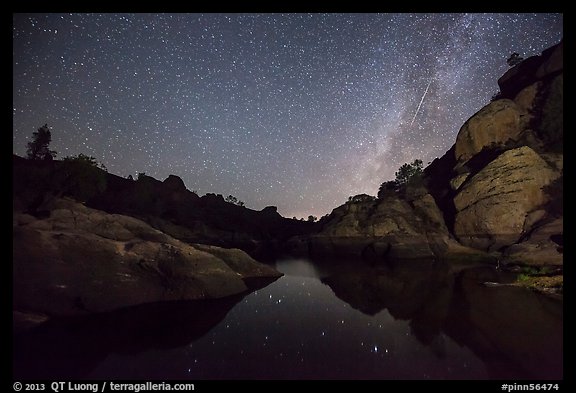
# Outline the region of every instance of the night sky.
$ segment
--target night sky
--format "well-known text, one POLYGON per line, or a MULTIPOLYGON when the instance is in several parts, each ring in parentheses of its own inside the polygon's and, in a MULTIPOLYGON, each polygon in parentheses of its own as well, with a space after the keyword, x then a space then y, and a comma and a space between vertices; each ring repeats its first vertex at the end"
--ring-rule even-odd
POLYGON ((450 149, 463 122, 489 102, 498 89, 497 80, 508 68, 506 60, 514 50, 527 58, 560 41, 563 35, 562 14, 105 14, 14 14, 13 19, 13 152, 24 157, 32 132, 47 122, 52 131, 52 148, 58 151, 58 158, 82 153, 94 156, 112 173, 125 176, 142 172, 163 181, 170 173, 181 177, 189 189, 201 195, 210 192, 235 196, 257 211, 274 204, 285 217, 322 216, 358 193, 376 194, 381 182, 392 179, 399 165, 420 158, 426 164, 450 149))

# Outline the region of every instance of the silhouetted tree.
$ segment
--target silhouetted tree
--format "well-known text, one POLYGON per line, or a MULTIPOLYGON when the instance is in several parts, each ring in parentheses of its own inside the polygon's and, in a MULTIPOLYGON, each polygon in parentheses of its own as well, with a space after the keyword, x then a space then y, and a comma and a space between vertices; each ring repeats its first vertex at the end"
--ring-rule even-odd
POLYGON ((226 202, 234 204, 240 206, 244 206, 244 202, 241 201, 237 198, 231 195, 230 195, 225 198, 225 200, 226 202))
POLYGON ((520 63, 524 60, 518 53, 515 52, 510 55, 510 56, 507 60, 507 64, 511 67, 512 67, 520 63))
POLYGON ((46 123, 44 126, 40 127, 37 131, 33 132, 32 141, 28 142, 27 147, 27 155, 28 159, 35 160, 52 160, 56 156, 57 152, 49 149, 49 145, 51 142, 51 133, 46 123))
POLYGON ((86 201, 105 190, 107 185, 106 171, 105 166, 97 161, 96 158, 81 153, 76 156, 68 156, 63 159, 63 165, 60 170, 64 180, 63 186, 65 193, 80 201, 86 201))
POLYGON ((350 203, 369 202, 371 202, 375 200, 376 198, 373 196, 365 194, 357 194, 359 195, 351 196, 348 199, 349 204, 350 203))
POLYGON ((422 169, 423 163, 421 159, 416 159, 410 164, 404 163, 395 174, 396 178, 396 182, 401 186, 405 185, 410 180, 416 176, 421 176, 423 172, 422 169))
POLYGON ((314 215, 310 215, 309 214, 308 219, 307 221, 309 222, 313 222, 317 221, 317 217, 313 216, 314 215))
POLYGON ((390 181, 383 182, 379 188, 378 193, 377 195, 378 199, 383 199, 385 196, 394 194, 398 192, 399 191, 399 187, 398 183, 394 180, 390 181))
POLYGON ((417 187, 422 181, 423 169, 423 161, 419 159, 415 159, 411 164, 406 163, 401 166, 395 174, 395 180, 389 181, 382 183, 377 194, 379 199, 383 198, 387 195, 391 195, 400 192, 404 192, 409 184, 417 187))

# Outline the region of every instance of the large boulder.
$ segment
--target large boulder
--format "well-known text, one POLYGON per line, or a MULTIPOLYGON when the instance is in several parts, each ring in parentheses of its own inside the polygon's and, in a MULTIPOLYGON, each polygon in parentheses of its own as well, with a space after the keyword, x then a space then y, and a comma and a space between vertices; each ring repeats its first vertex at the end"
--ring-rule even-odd
MULTIPOLYGON (((396 196, 390 196, 380 200, 351 201, 333 210, 325 223, 321 232, 310 237, 308 241, 308 251, 315 257, 362 257, 373 260, 394 259, 432 258, 434 254, 429 245, 425 233, 425 223, 422 217, 418 216, 408 201, 396 196)), ((421 208, 425 209, 427 205, 423 204, 421 208)))
POLYGON ((172 192, 183 192, 187 191, 187 190, 183 181, 180 177, 173 175, 169 175, 163 182, 163 187, 165 191, 172 192))
POLYGON ((543 51, 541 55, 529 57, 517 65, 509 69, 503 76, 498 79, 498 84, 500 88, 501 96, 505 98, 513 98, 523 89, 539 80, 546 79, 562 72, 563 70, 563 41, 558 44, 543 51))
POLYGON ((457 211, 454 227, 454 233, 462 244, 475 248, 495 250, 503 246, 511 245, 520 239, 529 213, 550 200, 542 188, 559 177, 560 173, 552 167, 528 146, 506 151, 492 161, 464 184, 453 200, 457 211))
POLYGON ((517 244, 513 244, 503 252, 505 262, 510 263, 533 265, 537 266, 548 265, 563 265, 563 217, 536 227, 528 236, 525 240, 517 244))
POLYGON ((376 263, 383 261, 392 262, 411 259, 431 259, 478 254, 478 252, 458 244, 451 236, 442 213, 433 197, 422 188, 423 192, 415 193, 409 198, 394 194, 378 200, 371 201, 349 202, 337 208, 331 213, 320 232, 306 239, 298 238, 289 243, 290 250, 302 253, 308 252, 314 257, 341 257, 346 258, 361 257, 376 263))
POLYGON ((520 126, 520 122, 521 112, 518 106, 514 101, 506 99, 502 99, 493 102, 487 105, 465 122, 458 134, 455 145, 455 156, 456 160, 462 163, 467 161, 472 157, 487 147, 492 147, 496 145, 503 145, 510 140, 517 140, 522 130, 520 126))
POLYGON ((31 310, 52 315, 66 315, 90 312, 101 312, 134 305, 159 301, 217 298, 248 291, 246 280, 261 277, 276 278, 282 275, 276 270, 253 260, 242 251, 183 243, 155 229, 135 218, 91 209, 70 200, 56 199, 53 203, 48 217, 40 219, 24 214, 15 212, 13 223, 13 258, 14 310, 31 310))
POLYGON ((406 200, 393 196, 377 201, 353 202, 349 202, 335 209, 334 209, 319 236, 350 237, 364 236, 379 237, 404 234, 405 235, 417 235, 421 234, 421 219, 415 215, 411 206, 406 200))

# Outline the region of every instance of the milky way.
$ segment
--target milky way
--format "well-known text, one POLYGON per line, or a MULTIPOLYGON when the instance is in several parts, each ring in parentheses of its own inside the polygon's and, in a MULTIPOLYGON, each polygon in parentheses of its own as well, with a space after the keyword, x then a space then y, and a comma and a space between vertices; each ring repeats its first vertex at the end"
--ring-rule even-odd
POLYGON ((497 80, 507 69, 506 59, 514 50, 527 58, 562 40, 563 22, 562 14, 105 14, 14 14, 13 19, 13 153, 23 156, 31 133, 48 122, 59 158, 80 153, 90 154, 105 164, 110 172, 123 176, 144 172, 162 181, 171 173, 181 177, 188 188, 202 195, 209 192, 235 196, 255 210, 274 204, 284 216, 324 215, 356 193, 375 194, 382 181, 391 180, 400 164, 419 158, 426 164, 450 149, 463 122, 489 102, 498 89, 497 80), (410 125, 428 83, 429 88, 415 118, 410 125))

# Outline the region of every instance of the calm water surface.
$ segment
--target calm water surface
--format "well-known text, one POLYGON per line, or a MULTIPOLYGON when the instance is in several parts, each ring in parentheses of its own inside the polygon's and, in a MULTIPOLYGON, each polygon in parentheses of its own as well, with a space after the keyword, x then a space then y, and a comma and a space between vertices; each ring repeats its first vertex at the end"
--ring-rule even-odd
POLYGON ((267 286, 249 294, 210 302, 183 302, 131 308, 97 316, 58 321, 15 339, 15 374, 100 379, 305 379, 478 379, 509 378, 562 379, 562 302, 515 287, 485 287, 481 282, 506 280, 490 268, 458 270, 430 262, 412 263, 394 267, 371 267, 361 262, 321 263, 293 259, 276 262, 276 267, 286 275, 267 286))

